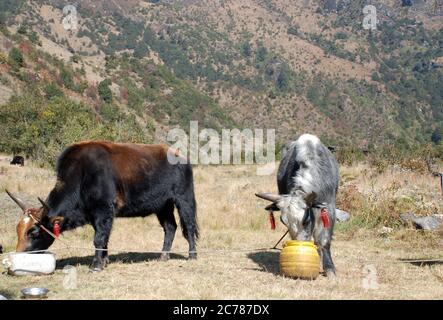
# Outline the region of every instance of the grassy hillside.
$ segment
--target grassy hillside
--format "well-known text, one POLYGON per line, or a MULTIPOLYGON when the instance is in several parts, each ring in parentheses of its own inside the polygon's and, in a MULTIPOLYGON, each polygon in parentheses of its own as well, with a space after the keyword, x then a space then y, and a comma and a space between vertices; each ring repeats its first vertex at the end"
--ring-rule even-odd
MULTIPOLYGON (((91 108, 91 112, 106 128, 120 118, 133 124, 144 136, 143 141, 152 140, 155 128, 188 127, 189 120, 199 120, 204 126, 219 129, 223 127, 276 128, 280 143, 303 132, 313 132, 330 144, 365 146, 395 145, 406 150, 413 145, 429 142, 443 132, 443 28, 441 10, 430 3, 418 2, 403 8, 400 1, 373 1, 378 10, 378 30, 373 32, 362 29, 364 1, 315 1, 291 3, 280 0, 248 0, 240 2, 227 0, 159 1, 122 0, 118 1, 82 1, 77 4, 78 27, 75 31, 63 28, 63 0, 23 1, 0 0, 1 15, 0 68, 5 71, 1 77, 0 94, 7 103, 7 97, 28 95, 29 87, 41 86, 33 94, 44 96, 61 95, 91 108), (11 50, 19 50, 24 57, 23 65, 11 58, 11 50)), ((103 133, 105 137, 117 138, 113 134, 103 133)), ((120 137, 129 140, 141 140, 133 137, 120 137)))
POLYGON ((79 140, 102 139, 117 141, 153 143, 156 130, 162 127, 181 126, 188 129, 190 120, 198 120, 203 126, 217 129, 234 126, 234 121, 211 97, 200 91, 190 82, 177 77, 171 69, 147 59, 138 59, 129 54, 105 56, 103 62, 104 71, 100 72, 97 68, 83 62, 83 57, 79 54, 74 54, 66 48, 48 40, 31 25, 23 24, 18 28, 10 27, 17 12, 27 12, 26 2, 1 1, 2 5, 5 9, 0 30, 0 93, 3 104, 0 108, 0 125, 4 134, 0 137, 0 149, 5 152, 20 153, 38 160, 42 163, 53 163, 60 150, 69 144, 79 140))

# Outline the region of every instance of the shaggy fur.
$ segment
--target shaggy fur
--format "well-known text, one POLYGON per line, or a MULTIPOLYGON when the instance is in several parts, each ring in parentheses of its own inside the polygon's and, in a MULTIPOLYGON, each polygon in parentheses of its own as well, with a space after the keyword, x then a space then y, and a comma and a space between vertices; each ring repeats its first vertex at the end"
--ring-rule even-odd
MULTIPOLYGON (((91 268, 97 271, 102 270, 108 260, 107 248, 114 217, 142 217, 155 213, 164 229, 165 234, 162 259, 168 259, 177 226, 174 216, 174 207, 177 207, 183 234, 189 243, 190 258, 196 258, 195 245, 199 234, 196 218, 196 205, 194 193, 192 168, 190 164, 170 164, 168 160, 168 146, 162 145, 118 144, 106 142, 85 142, 70 146, 60 156, 57 165, 57 182, 46 200, 47 208, 41 208, 41 223, 51 231, 55 222, 59 223, 62 232, 90 223, 95 231, 94 244, 97 249, 91 268)), ((22 251, 47 249, 54 241, 43 229, 33 224, 21 237, 26 237, 26 245, 22 251)))
POLYGON ((273 209, 281 209, 281 220, 288 228, 292 239, 303 240, 310 240, 313 236, 315 244, 319 247, 319 252, 322 258, 324 272, 328 274, 335 273, 335 269, 330 252, 330 247, 334 228, 336 199, 339 182, 339 172, 338 165, 333 155, 321 142, 315 135, 304 134, 297 140, 287 145, 278 171, 277 180, 280 197, 275 203, 273 209), (326 208, 330 223, 329 227, 325 228, 320 217, 321 208, 326 208))

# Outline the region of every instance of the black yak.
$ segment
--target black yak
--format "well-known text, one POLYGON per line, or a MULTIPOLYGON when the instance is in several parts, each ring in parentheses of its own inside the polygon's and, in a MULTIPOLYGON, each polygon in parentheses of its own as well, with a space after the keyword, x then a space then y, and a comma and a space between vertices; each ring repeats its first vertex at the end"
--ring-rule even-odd
POLYGON ((81 142, 68 147, 59 157, 56 168, 57 178, 56 184, 45 201, 39 199, 42 204, 41 208, 30 208, 23 201, 7 192, 24 211, 24 216, 17 226, 18 240, 16 251, 46 250, 55 240, 45 229, 54 233, 63 232, 90 223, 95 231, 94 244, 96 251, 91 267, 92 271, 101 271, 108 262, 108 243, 114 217, 143 217, 155 213, 164 230, 164 241, 161 258, 163 261, 168 259, 177 226, 174 216, 174 208, 177 207, 183 233, 189 244, 189 258, 196 258, 196 240, 199 234, 196 218, 196 204, 194 195, 193 176, 192 168, 188 161, 172 164, 169 156, 180 157, 176 151, 172 151, 165 145, 124 144, 105 142, 81 142))

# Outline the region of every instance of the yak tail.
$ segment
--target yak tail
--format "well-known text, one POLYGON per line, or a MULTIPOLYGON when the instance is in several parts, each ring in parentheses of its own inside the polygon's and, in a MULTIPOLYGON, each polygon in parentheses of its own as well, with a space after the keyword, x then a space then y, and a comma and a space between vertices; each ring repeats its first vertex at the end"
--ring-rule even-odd
POLYGON ((185 238, 191 237, 195 239, 198 239, 200 235, 199 232, 199 228, 197 220, 196 204, 194 191, 192 186, 185 194, 175 199, 175 203, 177 207, 180 220, 180 224, 183 234, 185 238))

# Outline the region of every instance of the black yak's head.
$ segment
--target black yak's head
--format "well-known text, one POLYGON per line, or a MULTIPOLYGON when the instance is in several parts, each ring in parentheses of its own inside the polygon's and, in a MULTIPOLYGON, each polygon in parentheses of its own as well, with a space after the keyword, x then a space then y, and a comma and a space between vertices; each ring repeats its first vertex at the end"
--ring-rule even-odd
POLYGON ((55 239, 49 232, 53 233, 54 225, 60 222, 50 218, 49 218, 47 214, 49 210, 43 200, 39 199, 42 204, 41 208, 33 208, 29 206, 24 202, 6 190, 7 193, 23 211, 23 215, 17 225, 17 238, 16 252, 20 252, 44 250, 48 249, 51 246, 55 239))

